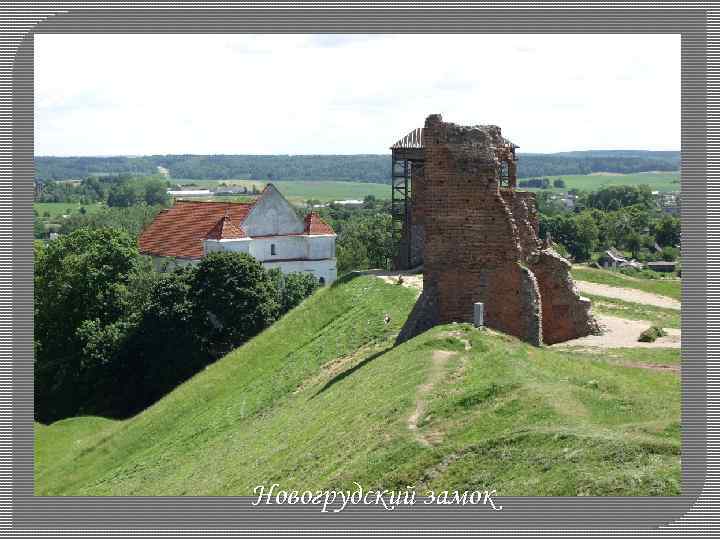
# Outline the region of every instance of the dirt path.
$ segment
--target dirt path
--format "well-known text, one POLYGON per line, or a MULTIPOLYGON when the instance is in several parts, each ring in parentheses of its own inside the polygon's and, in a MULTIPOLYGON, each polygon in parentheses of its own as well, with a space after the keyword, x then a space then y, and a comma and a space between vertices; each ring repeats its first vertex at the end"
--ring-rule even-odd
POLYGON ((432 361, 428 377, 425 383, 420 385, 417 390, 416 399, 416 408, 407 421, 407 427, 414 435, 417 442, 424 446, 429 447, 438 440, 441 434, 432 432, 426 433, 421 433, 418 427, 418 423, 424 414, 427 407, 426 397, 432 390, 434 386, 442 379, 448 359, 457 354, 457 352, 446 351, 442 350, 435 350, 432 355, 432 361))
MULTIPOLYGON (((681 309, 681 303, 674 299, 660 295, 645 292, 634 289, 619 287, 576 280, 575 282, 580 292, 598 296, 602 296, 643 304, 672 309, 681 309)), ((397 272, 385 271, 372 272, 372 274, 391 284, 397 284, 400 279, 402 279, 402 285, 422 291, 423 287, 423 278, 422 274, 405 274, 401 271, 397 272)))
POLYGON ((674 299, 667 297, 630 288, 625 288, 576 280, 575 282, 580 292, 593 295, 609 297, 631 302, 665 308, 681 310, 681 303, 674 299))
POLYGON ((647 321, 637 321, 601 314, 594 314, 604 331, 603 335, 597 336, 593 335, 575 339, 550 346, 557 349, 571 347, 606 348, 679 348, 681 344, 681 333, 679 329, 664 329, 669 334, 651 343, 638 342, 637 340, 641 333, 652 324, 647 321))

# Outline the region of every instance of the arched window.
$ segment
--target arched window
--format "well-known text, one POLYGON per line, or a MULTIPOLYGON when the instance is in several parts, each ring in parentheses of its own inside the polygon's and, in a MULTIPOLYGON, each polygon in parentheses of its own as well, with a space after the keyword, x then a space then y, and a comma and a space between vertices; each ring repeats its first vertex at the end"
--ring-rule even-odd
POLYGON ((325 278, 320 276, 319 281, 320 286, 324 286, 325 284, 325 278))

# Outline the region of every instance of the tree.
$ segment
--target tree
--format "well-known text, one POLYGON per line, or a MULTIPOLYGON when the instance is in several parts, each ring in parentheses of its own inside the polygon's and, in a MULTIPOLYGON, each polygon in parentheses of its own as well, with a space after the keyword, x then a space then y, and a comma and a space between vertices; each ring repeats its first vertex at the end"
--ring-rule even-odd
POLYGON ((631 251, 633 257, 638 258, 640 251, 642 247, 642 237, 637 231, 633 231, 626 237, 625 244, 626 248, 631 251))
POLYGON ((111 207, 129 207, 138 204, 144 195, 141 192, 140 187, 137 183, 129 181, 124 181, 112 186, 109 192, 107 204, 111 207))
POLYGON ((159 178, 149 178, 144 181, 144 201, 149 205, 168 205, 170 198, 167 192, 168 187, 167 182, 159 178))
POLYGON ((363 207, 369 209, 374 209, 377 205, 377 200, 375 196, 373 195, 366 195, 363 202, 363 207))
POLYGON ((549 232, 554 240, 564 245, 576 261, 588 261, 598 245, 599 231, 592 214, 587 211, 577 214, 563 214, 547 217, 541 215, 540 228, 540 233, 543 237, 549 232))
POLYGON ((598 228, 590 214, 584 212, 574 217, 575 225, 575 240, 568 246, 567 246, 577 261, 584 261, 589 260, 598 243, 598 228))
POLYGON ((106 326, 120 319, 126 309, 124 297, 131 274, 137 262, 138 252, 134 241, 125 233, 109 229, 79 229, 52 242, 38 255, 35 268, 35 334, 36 346, 35 369, 35 406, 38 419, 46 421, 76 414, 86 404, 92 382, 87 379, 83 351, 83 334, 78 330, 94 321, 97 326, 106 326))
POLYGON ((630 206, 638 205, 645 209, 650 209, 656 204, 650 187, 646 185, 634 186, 621 185, 619 186, 609 186, 588 194, 586 200, 586 205, 590 207, 605 210, 616 210, 630 206))
POLYGON ((566 186, 565 182, 562 178, 558 178, 553 181, 553 186, 556 188, 564 189, 566 186))
POLYGON ((318 281, 312 274, 304 272, 295 272, 284 275, 284 285, 281 297, 281 301, 280 310, 282 314, 286 313, 301 303, 307 297, 314 292, 318 285, 318 281))
POLYGON ((681 224, 680 219, 671 215, 666 215, 655 225, 655 236, 657 243, 661 246, 674 246, 680 243, 681 224))
POLYGON ((338 234, 337 249, 338 266, 341 273, 355 269, 378 268, 387 268, 395 253, 395 244, 392 234, 392 223, 391 216, 385 213, 371 214, 352 218, 344 224, 338 234))
POLYGON ((45 237, 45 229, 44 222, 42 221, 36 216, 34 219, 34 228, 33 226, 34 234, 34 239, 40 239, 45 237))
POLYGON ((194 306, 194 316, 199 333, 202 350, 216 358, 228 352, 270 325, 275 319, 279 309, 276 292, 272 279, 257 260, 247 254, 234 252, 213 252, 204 257, 197 267, 191 284, 190 297, 194 306))

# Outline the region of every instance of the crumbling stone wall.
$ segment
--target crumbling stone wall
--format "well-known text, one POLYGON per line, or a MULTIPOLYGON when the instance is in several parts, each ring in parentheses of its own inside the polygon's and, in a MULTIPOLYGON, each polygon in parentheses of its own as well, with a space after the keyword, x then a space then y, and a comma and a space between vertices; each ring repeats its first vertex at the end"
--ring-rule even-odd
POLYGON ((591 304, 589 300, 579 295, 570 273, 571 266, 569 262, 548 246, 532 257, 529 266, 536 277, 539 286, 542 304, 542 310, 543 342, 547 344, 559 343, 576 337, 599 333, 598 323, 590 313, 591 304))
POLYGON ((537 345, 567 340, 596 331, 597 326, 589 311, 589 303, 578 296, 569 273, 570 264, 550 249, 544 249, 538 238, 538 216, 534 194, 515 191, 512 186, 500 189, 498 150, 507 144, 498 126, 462 126, 443 122, 439 114, 427 117, 423 134, 425 161, 423 177, 413 183, 413 217, 424 229, 423 261, 423 292, 398 339, 403 341, 435 325, 456 321, 472 321, 474 302, 484 302, 486 325, 537 345))
POLYGON ((509 202, 518 229, 523 255, 523 261, 533 273, 537 281, 540 292, 542 309, 542 335, 544 343, 551 344, 569 340, 581 336, 598 333, 599 329, 596 321, 590 314, 590 302, 579 295, 570 274, 571 264, 561 256, 549 245, 543 245, 538 236, 539 222, 535 194, 530 192, 520 192, 510 189, 500 190, 504 199, 509 202))
POLYGON ((539 224, 538 214, 536 208, 535 194, 530 192, 519 192, 512 189, 501 189, 501 196, 509 205, 518 230, 519 238, 524 260, 533 253, 539 250, 541 246, 538 238, 539 224))

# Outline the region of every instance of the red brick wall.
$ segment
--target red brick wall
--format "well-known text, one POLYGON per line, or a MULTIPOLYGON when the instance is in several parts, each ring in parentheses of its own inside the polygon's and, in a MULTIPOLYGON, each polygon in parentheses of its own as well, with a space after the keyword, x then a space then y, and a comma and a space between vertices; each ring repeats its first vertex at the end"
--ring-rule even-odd
POLYGON ((534 344, 554 343, 597 332, 598 327, 589 310, 589 302, 578 295, 570 275, 570 264, 551 249, 543 249, 538 236, 538 212, 534 194, 499 187, 499 164, 496 153, 505 143, 498 126, 460 126, 443 122, 439 114, 427 117, 423 137, 425 164, 423 177, 413 178, 412 201, 414 223, 423 226, 424 292, 397 340, 403 341, 435 325, 456 321, 472 321, 474 302, 485 303, 484 319, 487 326, 515 336, 534 344))
POLYGON ((485 302, 485 322, 489 326, 528 340, 540 339, 539 293, 534 278, 521 266, 522 252, 519 233, 510 207, 500 194, 494 148, 503 142, 500 129, 493 125, 471 128, 444 123, 431 116, 426 123, 424 133, 425 160, 424 193, 430 206, 424 213, 425 236, 424 257, 424 280, 426 290, 436 291, 439 323, 472 320, 473 303, 485 302))

